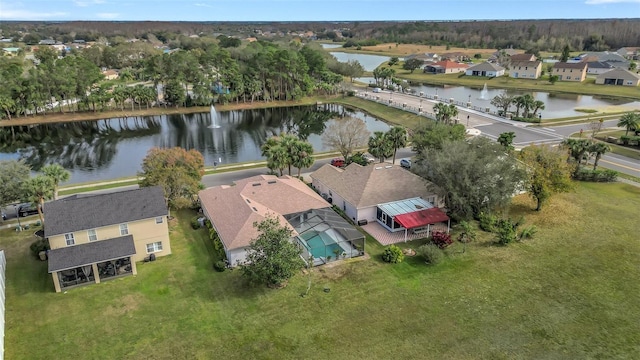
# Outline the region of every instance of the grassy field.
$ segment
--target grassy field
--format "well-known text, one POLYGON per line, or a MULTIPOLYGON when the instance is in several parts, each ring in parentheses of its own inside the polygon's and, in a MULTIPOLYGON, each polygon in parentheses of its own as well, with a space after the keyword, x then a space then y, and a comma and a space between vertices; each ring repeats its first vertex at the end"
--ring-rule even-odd
MULTIPOLYGON (((485 49, 449 47, 448 51, 446 46, 437 46, 414 44, 405 44, 385 43, 372 46, 363 46, 360 51, 355 48, 356 47, 348 48, 326 49, 332 51, 359 53, 376 55, 395 56, 401 57, 412 54, 423 53, 433 53, 440 54, 454 52, 464 53, 471 58, 476 54, 481 54, 483 58, 489 58, 497 49, 485 49)), ((524 53, 524 50, 520 52, 524 53)))
POLYGON ((640 352, 640 291, 638 259, 640 251, 635 220, 640 203, 640 188, 620 184, 580 184, 575 192, 555 197, 541 213, 532 212, 533 203, 525 197, 514 200, 511 216, 527 215, 527 222, 538 226, 540 230, 535 239, 505 247, 494 246, 486 233, 463 254, 458 244, 449 250, 446 261, 431 268, 415 257, 394 266, 379 261, 382 246, 369 240, 366 247, 372 259, 313 270, 311 294, 304 298, 299 296, 306 288, 306 276, 296 276, 285 289, 249 288, 243 281, 238 270, 218 274, 213 269, 212 249, 203 230, 195 231, 189 228, 190 212, 180 212, 170 225, 173 255, 137 266, 139 275, 70 290, 65 294, 55 294, 45 263, 37 260, 27 252, 34 235, 0 232, 0 245, 7 254, 6 355, 7 359, 93 359, 116 358, 157 359, 275 359, 365 358, 500 359, 544 359, 631 358, 640 352))
POLYGON ((425 117, 416 115, 416 114, 378 103, 356 97, 336 97, 330 102, 355 107, 362 111, 367 113, 392 125, 400 125, 413 130, 421 121, 428 121, 425 117))

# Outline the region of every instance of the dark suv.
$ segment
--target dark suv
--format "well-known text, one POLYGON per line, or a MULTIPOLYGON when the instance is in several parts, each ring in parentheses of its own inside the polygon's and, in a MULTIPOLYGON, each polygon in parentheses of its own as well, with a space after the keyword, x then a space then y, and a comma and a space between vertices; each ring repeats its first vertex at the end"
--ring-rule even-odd
POLYGON ((23 217, 36 214, 38 213, 38 211, 37 207, 30 203, 23 203, 25 204, 20 204, 17 208, 17 212, 18 216, 23 217))

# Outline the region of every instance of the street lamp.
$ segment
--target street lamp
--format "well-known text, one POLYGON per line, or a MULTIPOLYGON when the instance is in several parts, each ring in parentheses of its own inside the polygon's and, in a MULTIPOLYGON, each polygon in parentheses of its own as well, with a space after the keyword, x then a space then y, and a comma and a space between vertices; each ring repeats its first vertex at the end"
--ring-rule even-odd
POLYGON ((22 229, 20 221, 20 216, 17 209, 17 204, 14 204, 14 208, 17 220, 18 220, 18 223, 20 231, 22 231, 22 229))

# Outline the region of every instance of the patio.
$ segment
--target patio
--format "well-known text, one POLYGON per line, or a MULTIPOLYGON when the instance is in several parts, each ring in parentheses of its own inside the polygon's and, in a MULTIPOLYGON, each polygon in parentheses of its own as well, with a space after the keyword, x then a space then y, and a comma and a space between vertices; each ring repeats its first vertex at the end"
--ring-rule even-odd
MULTIPOLYGON (((377 222, 371 222, 366 225, 362 226, 363 229, 380 243, 383 245, 389 245, 397 243, 405 242, 405 235, 404 231, 394 232, 389 232, 387 229, 377 222)), ((425 233, 427 232, 416 234, 410 231, 407 234, 406 241, 414 240, 428 237, 431 234, 425 233)), ((447 225, 443 223, 438 223, 430 226, 430 231, 440 231, 447 232, 447 225)))

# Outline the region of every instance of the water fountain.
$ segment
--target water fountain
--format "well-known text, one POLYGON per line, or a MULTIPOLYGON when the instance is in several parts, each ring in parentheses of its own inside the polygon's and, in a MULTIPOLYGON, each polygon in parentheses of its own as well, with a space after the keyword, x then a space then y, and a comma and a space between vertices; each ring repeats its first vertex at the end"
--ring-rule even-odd
POLYGON ((486 100, 487 98, 488 92, 487 88, 487 84, 485 82, 483 89, 481 91, 479 99, 482 100, 486 100))
POLYGON ((221 127, 221 126, 217 124, 217 114, 215 109, 213 105, 212 104, 210 110, 210 114, 212 121, 212 126, 211 124, 208 128, 216 129, 221 127))

